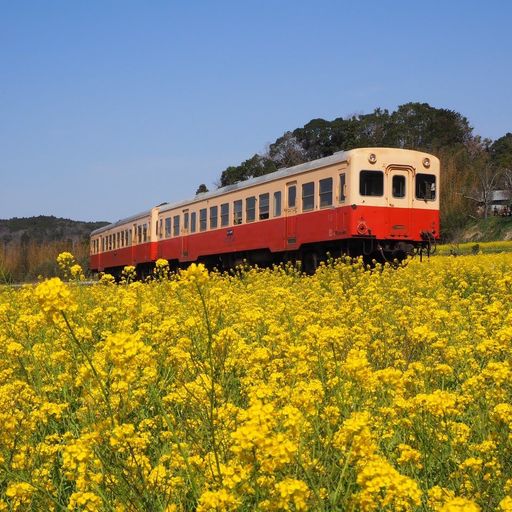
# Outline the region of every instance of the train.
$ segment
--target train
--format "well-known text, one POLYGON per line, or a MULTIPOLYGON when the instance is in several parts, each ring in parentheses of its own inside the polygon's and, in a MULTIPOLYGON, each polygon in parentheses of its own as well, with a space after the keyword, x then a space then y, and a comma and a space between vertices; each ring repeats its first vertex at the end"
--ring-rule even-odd
POLYGON ((306 271, 313 271, 325 256, 361 256, 370 261, 401 261, 408 255, 431 250, 440 236, 439 209, 440 161, 433 155, 420 151, 392 148, 357 148, 253 178, 209 192, 200 193, 190 200, 161 204, 93 231, 90 238, 90 270, 119 275, 125 266, 134 266, 140 275, 149 274, 158 259, 166 259, 172 268, 179 268, 194 262, 203 263, 209 268, 229 269, 244 261, 263 266, 286 261, 300 261, 306 271))

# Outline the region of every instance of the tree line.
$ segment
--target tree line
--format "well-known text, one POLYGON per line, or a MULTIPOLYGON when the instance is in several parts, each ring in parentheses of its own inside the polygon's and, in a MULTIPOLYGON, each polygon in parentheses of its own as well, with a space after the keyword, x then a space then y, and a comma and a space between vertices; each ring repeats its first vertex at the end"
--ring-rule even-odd
MULTIPOLYGON (((424 151, 434 154, 441 159, 441 220, 445 236, 452 236, 467 223, 468 218, 474 215, 477 204, 483 205, 484 215, 488 213, 492 190, 503 189, 512 190, 512 133, 508 133, 494 141, 481 137, 475 133, 467 118, 453 110, 435 108, 426 103, 405 103, 392 112, 378 108, 371 113, 337 118, 331 121, 323 119, 313 119, 302 127, 285 133, 269 146, 265 153, 257 153, 237 166, 229 166, 221 174, 217 185, 221 187, 276 171, 280 168, 292 166, 331 155, 338 151, 362 147, 394 147, 424 151)), ((208 189, 202 184, 197 192, 203 192, 208 189)))

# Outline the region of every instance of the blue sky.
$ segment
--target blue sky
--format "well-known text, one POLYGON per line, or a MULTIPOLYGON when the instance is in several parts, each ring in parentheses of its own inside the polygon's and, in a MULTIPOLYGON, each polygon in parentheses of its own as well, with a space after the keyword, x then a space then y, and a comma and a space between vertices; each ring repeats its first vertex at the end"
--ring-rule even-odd
POLYGON ((301 126, 313 118, 332 118, 372 112, 377 106, 391 110, 408 101, 426 102, 435 107, 452 109, 466 116, 478 135, 495 139, 512 130, 512 39, 509 34, 512 18, 511 1, 330 1, 326 0, 194 1, 0 1, 0 218, 52 215, 80 220, 115 220, 163 202, 191 198, 202 181, 212 189, 222 170, 260 152, 285 131, 301 126))

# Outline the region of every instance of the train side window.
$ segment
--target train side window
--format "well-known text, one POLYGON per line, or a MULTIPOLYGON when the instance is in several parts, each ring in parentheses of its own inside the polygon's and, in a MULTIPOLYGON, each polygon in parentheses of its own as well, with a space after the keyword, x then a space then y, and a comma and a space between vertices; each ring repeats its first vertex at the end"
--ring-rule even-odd
POLYGON ((147 238, 148 230, 146 222, 144 225, 143 223, 143 230, 142 228, 143 238, 143 242, 147 242, 147 238))
POLYGON ((211 207, 210 208, 210 229, 216 229, 218 225, 218 208, 217 206, 213 206, 211 207))
POLYGON ((288 187, 288 208, 295 208, 296 206, 296 187, 297 186, 293 185, 288 187))
POLYGON ((127 241, 128 246, 131 246, 132 244, 132 232, 130 228, 128 231, 127 229, 127 235, 128 239, 127 237, 128 243, 127 241))
POLYGON ((251 197, 246 198, 246 222, 251 222, 255 221, 256 204, 256 200, 255 196, 251 196, 251 197))
POLYGON ((122 231, 120 233, 120 246, 123 247, 125 246, 125 233, 126 232, 122 231))
POLYGON ((120 246, 120 232, 117 232, 116 237, 116 245, 118 249, 120 246))
POLYGON ((200 209, 199 216, 199 230, 202 231, 206 231, 207 227, 207 210, 207 208, 200 209))
POLYGON ((225 204, 221 204, 221 226, 224 227, 229 225, 229 203, 223 203, 225 204))
POLYGON ((184 215, 184 220, 183 224, 184 230, 188 232, 189 226, 189 212, 187 211, 185 211, 183 215, 184 215))
POLYGON ((333 204, 333 178, 327 178, 319 181, 319 191, 320 207, 327 207, 333 204))
POLYGON ((143 226, 139 225, 137 227, 138 243, 142 243, 142 227, 143 226))
POLYGON ((339 202, 341 203, 345 202, 346 198, 346 174, 344 173, 339 174, 340 180, 339 182, 340 186, 339 195, 339 202))
POLYGON ((163 234, 163 219, 160 219, 158 225, 159 226, 158 230, 158 234, 159 238, 162 238, 163 234))
POLYGON ((190 229, 191 233, 195 233, 196 231, 196 221, 197 213, 195 212, 191 212, 190 225, 190 229))
POLYGON ((165 219, 165 237, 168 238, 171 236, 171 218, 169 217, 165 219))
POLYGON ((269 193, 259 194, 259 218, 260 220, 264 220, 269 218, 269 207, 270 197, 269 193))
POLYGON ((314 182, 309 182, 302 185, 302 211, 308 211, 314 209, 314 200, 315 186, 314 182))
POLYGON ((180 234, 180 215, 175 215, 173 218, 173 236, 179 236, 180 234))
POLYGON ((383 196, 383 171, 363 170, 360 173, 360 196, 383 196))
POLYGON ((398 175, 394 175, 392 179, 392 193, 393 197, 397 198, 401 198, 405 197, 406 191, 406 183, 405 176, 398 175))
POLYGON ((235 225, 243 223, 242 222, 243 211, 242 208, 243 208, 242 204, 242 200, 237 200, 235 201, 234 202, 234 220, 233 222, 235 225))
POLYGON ((436 177, 433 175, 420 173, 416 175, 416 199, 431 200, 436 200, 436 177))
POLYGON ((277 191, 275 192, 274 193, 273 214, 274 217, 277 217, 281 216, 282 211, 281 198, 281 191, 277 191))

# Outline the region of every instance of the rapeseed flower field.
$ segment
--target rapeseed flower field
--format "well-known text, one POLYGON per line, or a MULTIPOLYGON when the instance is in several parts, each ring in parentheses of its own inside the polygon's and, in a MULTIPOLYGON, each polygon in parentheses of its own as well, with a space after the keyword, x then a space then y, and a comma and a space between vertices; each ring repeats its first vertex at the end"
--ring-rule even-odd
POLYGON ((127 268, 119 285, 107 276, 94 286, 79 286, 82 273, 69 254, 59 257, 68 281, 55 278, 18 289, 0 289, 0 511, 253 511, 512 511, 512 254, 433 258, 395 269, 387 266, 369 271, 359 262, 349 264, 342 261, 322 266, 314 276, 305 276, 292 266, 263 270, 241 268, 233 275, 210 274, 199 264, 172 276, 165 261, 158 261, 152 282, 135 282, 133 268, 127 268))

